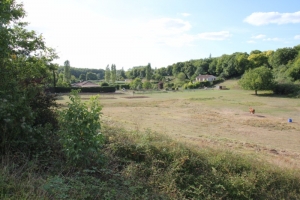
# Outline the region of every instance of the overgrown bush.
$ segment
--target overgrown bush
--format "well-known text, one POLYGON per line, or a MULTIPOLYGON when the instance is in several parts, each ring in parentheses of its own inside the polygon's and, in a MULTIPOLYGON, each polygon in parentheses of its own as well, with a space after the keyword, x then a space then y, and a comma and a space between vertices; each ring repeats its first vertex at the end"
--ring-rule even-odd
POLYGON ((288 83, 277 83, 273 88, 273 93, 275 94, 284 95, 288 95, 297 96, 300 91, 300 84, 288 83))
POLYGON ((29 85, 21 89, 20 86, 17 82, 11 81, 10 88, 4 92, 0 92, 0 128, 1 132, 0 137, 0 147, 1 153, 5 154, 10 151, 15 152, 19 151, 32 156, 36 154, 40 154, 45 152, 52 148, 55 143, 56 134, 54 129, 57 129, 58 125, 57 117, 54 108, 56 105, 54 96, 44 92, 43 88, 36 85, 29 85))
POLYGON ((130 89, 130 85, 128 84, 121 84, 120 88, 121 88, 124 89, 122 88, 126 89, 130 89))
POLYGON ((82 103, 80 98, 78 94, 80 90, 72 90, 71 94, 69 97, 72 103, 68 103, 68 108, 60 112, 60 129, 59 133, 60 139, 60 143, 62 144, 63 150, 67 158, 67 162, 70 164, 74 164, 79 166, 83 165, 84 166, 88 165, 92 161, 99 161, 100 157, 99 152, 103 139, 100 131, 101 127, 100 122, 101 107, 99 104, 98 96, 92 96, 88 104, 82 103))
POLYGON ((101 86, 108 86, 110 85, 106 82, 101 83, 101 86))
POLYGON ((116 87, 114 86, 103 86, 99 87, 81 87, 83 88, 75 87, 55 87, 55 92, 58 93, 68 93, 72 91, 70 90, 75 90, 80 89, 81 91, 81 92, 98 93, 103 93, 114 92, 116 91, 116 87))

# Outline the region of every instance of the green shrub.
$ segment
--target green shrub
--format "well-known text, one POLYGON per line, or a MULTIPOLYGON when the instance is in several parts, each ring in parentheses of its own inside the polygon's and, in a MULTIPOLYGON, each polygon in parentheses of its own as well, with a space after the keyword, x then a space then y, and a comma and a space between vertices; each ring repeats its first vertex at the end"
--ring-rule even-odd
POLYGON ((40 154, 52 148, 55 143, 52 139, 56 137, 55 128, 57 128, 57 117, 53 108, 56 104, 54 95, 45 93, 42 87, 34 85, 29 85, 25 88, 19 88, 21 87, 12 81, 10 91, 6 89, 6 92, 0 92, 0 128, 1 132, 0 137, 0 153, 4 154, 10 151, 14 152, 19 151, 25 154, 33 155, 37 153, 40 154))
POLYGON ((300 84, 288 83, 277 83, 273 88, 273 92, 274 94, 285 95, 297 95, 300 90, 300 84))
POLYGON ((144 82, 142 86, 144 90, 145 89, 151 89, 152 88, 152 84, 148 81, 147 81, 145 82, 144 82))
POLYGON ((60 141, 63 147, 63 150, 67 158, 68 164, 83 165, 87 165, 91 161, 99 159, 99 150, 103 141, 103 138, 100 132, 101 125, 100 124, 100 112, 102 108, 99 104, 98 96, 92 96, 88 104, 82 103, 78 94, 80 90, 72 90, 71 94, 69 97, 72 103, 68 103, 68 109, 64 110, 60 112, 60 132, 59 130, 60 141))
POLYGON ((124 89, 122 88, 126 89, 130 89, 130 85, 128 84, 123 84, 119 87, 121 88, 124 89))
POLYGON ((82 91, 80 92, 95 93, 103 93, 114 92, 116 91, 116 87, 114 86, 103 86, 99 87, 81 87, 83 88, 75 87, 55 87, 55 92, 58 93, 68 93, 72 91, 70 90, 75 90, 79 89, 82 91))
POLYGON ((108 86, 110 85, 106 82, 101 83, 101 86, 108 86))
POLYGON ((118 84, 114 84, 116 85, 111 85, 117 89, 115 90, 119 90, 120 89, 120 85, 118 84))

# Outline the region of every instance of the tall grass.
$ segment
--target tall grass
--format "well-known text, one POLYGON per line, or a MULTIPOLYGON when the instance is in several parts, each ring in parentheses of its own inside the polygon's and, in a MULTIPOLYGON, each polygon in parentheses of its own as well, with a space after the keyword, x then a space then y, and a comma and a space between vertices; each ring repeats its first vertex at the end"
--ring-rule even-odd
MULTIPOLYGON (((233 152, 208 149, 196 149, 149 130, 143 131, 128 131, 105 122, 102 127, 105 143, 99 153, 103 155, 103 163, 90 165, 83 169, 66 167, 62 166, 45 170, 39 166, 39 162, 26 160, 20 161, 10 160, 14 155, 9 156, 2 160, 0 171, 0 199, 7 199, 300 199, 300 171, 293 171, 283 170, 265 163, 257 159, 233 152)), ((59 161, 64 162, 62 157, 59 161)))

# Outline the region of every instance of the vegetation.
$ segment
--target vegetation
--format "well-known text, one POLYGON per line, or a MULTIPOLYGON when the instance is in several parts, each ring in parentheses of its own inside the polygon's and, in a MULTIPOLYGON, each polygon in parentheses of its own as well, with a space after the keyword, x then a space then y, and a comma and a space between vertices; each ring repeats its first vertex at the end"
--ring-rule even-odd
MULTIPOLYGON (((51 63, 57 56, 54 50, 46 46, 43 37, 25 29, 26 24, 20 20, 26 15, 22 5, 14 0, 0 2, 1 27, 0 32, 0 86, 0 153, 2 157, 0 167, 0 199, 204 199, 300 199, 300 171, 283 170, 242 154, 212 149, 194 149, 150 130, 143 131, 137 130, 131 131, 116 127, 112 120, 101 117, 102 107, 99 102, 99 96, 92 96, 88 102, 83 102, 78 91, 72 91, 69 97, 70 102, 57 107, 56 100, 63 97, 50 94, 49 87, 53 85, 67 86, 78 78, 89 80, 99 79, 103 74, 90 71, 80 72, 78 76, 73 75, 69 60, 64 63, 64 72, 56 75, 57 64, 51 63)), ((284 54, 278 53, 254 51, 247 59, 247 54, 239 53, 232 55, 225 55, 217 59, 210 58, 205 60, 181 63, 165 69, 153 70, 150 66, 131 69, 127 74, 135 79, 129 84, 132 89, 149 88, 153 77, 158 80, 163 76, 175 74, 180 83, 190 82, 197 73, 209 72, 227 78, 241 75, 247 70, 241 82, 246 81, 247 75, 253 73, 255 90, 269 88, 271 81, 264 83, 265 77, 269 81, 272 66, 277 75, 283 72, 295 82, 297 77, 299 48, 281 50, 284 54), (145 77, 148 81, 143 84, 141 79, 145 77), (257 76, 256 70, 264 77, 257 76), (137 70, 139 74, 135 77, 137 70)), ((111 70, 108 65, 105 72, 106 83, 115 82, 117 72, 114 64, 111 70)), ((81 88, 90 92, 115 91, 116 86, 103 86, 94 88, 81 88)), ((55 88, 70 91, 70 87, 55 88)), ((124 71, 120 71, 119 77, 124 77, 124 71)), ((190 100, 195 102, 200 98, 190 100)), ((121 85, 125 88, 129 85, 121 85)), ((181 107, 187 107, 188 103, 181 107)))
POLYGON ((270 90, 272 89, 274 84, 274 80, 273 75, 270 69, 265 67, 258 67, 260 68, 251 69, 244 74, 240 80, 239 83, 243 89, 255 90, 255 94, 257 95, 257 90, 270 90))

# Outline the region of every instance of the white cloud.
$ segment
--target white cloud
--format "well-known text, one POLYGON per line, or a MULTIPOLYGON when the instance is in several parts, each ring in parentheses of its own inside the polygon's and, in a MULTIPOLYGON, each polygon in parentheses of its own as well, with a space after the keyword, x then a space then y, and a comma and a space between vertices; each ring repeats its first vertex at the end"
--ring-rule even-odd
POLYGON ((148 33, 150 31, 151 34, 160 35, 173 35, 182 33, 190 30, 191 29, 191 25, 188 21, 180 20, 182 19, 166 18, 161 18, 159 19, 152 20, 148 22, 147 22, 143 28, 145 31, 146 29, 148 33))
POLYGON ((230 35, 229 31, 220 31, 218 32, 207 32, 199 34, 198 36, 200 39, 209 40, 224 40, 229 38, 230 36, 231 38, 231 33, 230 35))
POLYGON ((276 37, 274 38, 268 38, 262 40, 264 41, 279 41, 280 39, 276 37))
POLYGON ((184 17, 187 17, 191 15, 190 13, 182 13, 180 14, 184 17))
POLYGON ((266 35, 260 34, 258 35, 250 37, 253 39, 262 39, 266 37, 266 35))
POLYGON ((300 39, 300 35, 296 35, 295 37, 294 35, 294 39, 300 39))
POLYGON ((292 13, 267 12, 257 12, 253 13, 249 16, 244 19, 244 22, 246 22, 250 24, 258 26, 270 24, 279 24, 296 23, 300 23, 300 11, 292 13))

